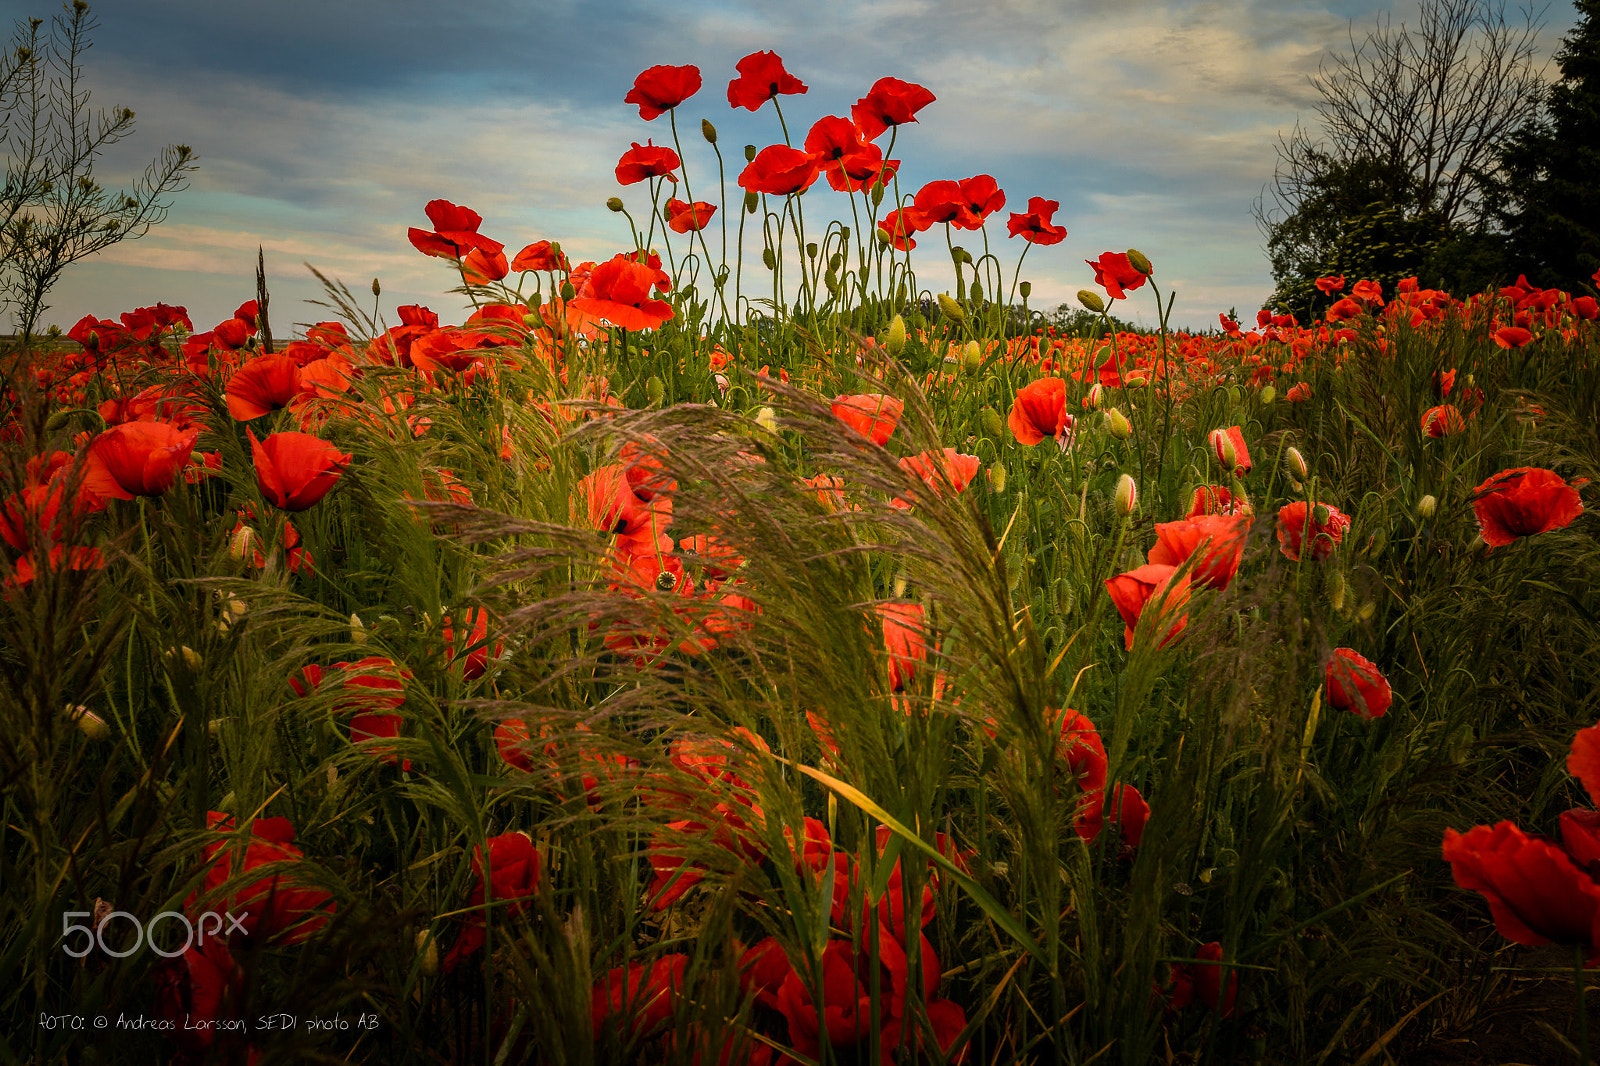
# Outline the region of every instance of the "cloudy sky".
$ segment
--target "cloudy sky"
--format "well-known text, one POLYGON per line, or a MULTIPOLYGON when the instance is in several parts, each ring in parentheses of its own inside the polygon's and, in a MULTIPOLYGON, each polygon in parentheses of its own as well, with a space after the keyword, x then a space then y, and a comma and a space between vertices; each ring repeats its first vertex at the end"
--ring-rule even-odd
MULTIPOLYGON (((797 140, 817 117, 844 114, 883 75, 923 84, 938 97, 897 138, 903 187, 981 173, 995 175, 1009 201, 988 229, 1008 273, 1023 242, 1006 240, 1004 216, 1037 195, 1059 201, 1068 239, 1030 253, 1022 274, 1034 284, 1033 306, 1052 307, 1093 280, 1083 259, 1136 246, 1155 263, 1157 281, 1177 292, 1176 323, 1204 328, 1222 310, 1254 311, 1272 287, 1250 205, 1273 173, 1276 135, 1315 118, 1308 78, 1329 48, 1347 48, 1389 5, 1359 0, 785 0, 781 2, 521 0, 97 0, 91 8, 100 22, 84 65, 96 106, 134 108, 138 132, 104 156, 96 173, 106 185, 127 183, 165 143, 191 145, 200 166, 160 227, 68 269, 43 320, 66 327, 88 312, 104 317, 157 301, 188 306, 197 329, 208 329, 253 295, 256 247, 265 248, 275 330, 334 316, 306 302, 321 291, 305 262, 365 293, 378 276, 389 322, 397 305, 423 302, 451 323, 465 317, 448 263, 417 254, 405 237, 434 197, 473 207, 510 254, 535 239, 558 239, 573 258, 605 258, 629 246, 627 226, 603 204, 619 192, 639 216, 646 186, 617 187, 612 169, 631 142, 672 143, 666 117, 647 123, 623 99, 638 72, 654 64, 698 64, 706 86, 678 111, 694 196, 715 201, 716 159, 697 132, 701 117, 717 124, 734 205, 741 146, 782 141, 772 109, 731 111, 724 91, 740 56, 771 48, 810 91, 782 99, 797 140)), ((924 286, 952 286, 940 237, 916 254, 924 286)), ((808 230, 828 211, 848 219, 848 200, 820 185, 805 198, 808 230)), ((1547 10, 1541 51, 1551 53, 1574 20, 1570 5, 1547 10)), ((0 10, 17 18, 54 11, 48 0, 0 0, 0 10)), ((1154 303, 1140 292, 1127 311, 1151 321, 1154 303)), ((1415 5, 1400 4, 1394 20, 1415 20, 1415 5)))

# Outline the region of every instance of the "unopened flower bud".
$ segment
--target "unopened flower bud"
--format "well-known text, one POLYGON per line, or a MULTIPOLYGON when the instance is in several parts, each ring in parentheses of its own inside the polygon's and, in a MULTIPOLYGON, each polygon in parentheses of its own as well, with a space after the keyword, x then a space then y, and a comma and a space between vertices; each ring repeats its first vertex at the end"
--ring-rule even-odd
POLYGON ((1264 405, 1269 405, 1273 403, 1276 397, 1276 392, 1275 387, 1269 384, 1265 386, 1260 390, 1259 395, 1260 402, 1264 405))
POLYGON ((647 404, 652 407, 660 405, 664 398, 664 384, 659 376, 652 375, 646 383, 647 404))
POLYGON ((47 432, 54 432, 64 427, 67 423, 71 416, 70 412, 66 410, 58 410, 50 415, 46 421, 44 427, 47 432))
POLYGON ((1078 292, 1077 297, 1081 305, 1093 313, 1103 313, 1106 306, 1104 300, 1095 292, 1085 289, 1078 292))
POLYGON ((1085 410, 1097 410, 1104 400, 1104 388, 1100 383, 1096 382, 1089 387, 1082 400, 1082 405, 1085 410))
POLYGON ((907 327, 902 315, 896 314, 891 321, 885 337, 884 346, 892 356, 898 357, 905 345, 907 338, 907 327))
POLYGON ((531 314, 523 316, 523 325, 529 329, 538 329, 544 324, 538 315, 531 314))
POLYGON ((707 119, 702 119, 702 133, 704 138, 709 144, 717 144, 717 131, 713 124, 707 119))
POLYGON ((1307 464, 1303 455, 1296 447, 1290 446, 1285 453, 1286 465, 1291 474, 1303 483, 1309 476, 1307 464))
POLYGON ((774 409, 769 406, 763 406, 756 411, 755 421, 766 432, 775 434, 777 430, 777 421, 774 409))
POLYGON ((606 205, 609 210, 614 213, 621 213, 624 209, 624 203, 620 197, 613 196, 607 199, 606 205))
POLYGON ((350 639, 353 644, 365 644, 368 639, 368 633, 358 613, 353 613, 350 617, 350 639))
POLYGON ((982 301, 982 288, 980 283, 974 279, 969 288, 969 296, 974 305, 982 301))
POLYGON ((1226 470, 1231 471, 1235 469, 1237 464, 1237 452, 1230 434, 1225 429, 1217 429, 1210 432, 1210 440, 1213 451, 1219 462, 1226 470))
POLYGON ((982 355, 980 347, 976 341, 969 341, 964 348, 961 361, 962 369, 969 374, 976 374, 981 365, 982 355))
POLYGON ((1130 265, 1136 270, 1148 277, 1153 274, 1153 267, 1147 257, 1137 250, 1128 248, 1126 255, 1130 265))
POLYGON ((65 709, 66 714, 90 740, 103 741, 109 737, 110 729, 103 719, 83 705, 74 706, 69 704, 65 709))
POLYGON ((747 144, 744 149, 744 154, 747 162, 753 162, 757 154, 758 150, 756 146, 751 144, 747 144))
POLYGON ((1318 526, 1326 526, 1331 520, 1331 511, 1326 505, 1318 504, 1313 510, 1313 521, 1318 526))
POLYGON ((942 313, 951 322, 959 324, 966 321, 966 311, 952 298, 948 294, 940 293, 937 298, 942 313))
POLYGON ((879 206, 884 198, 885 192, 885 186, 881 180, 873 184, 871 192, 872 200, 874 207, 879 206))
POLYGON ((1437 511, 1438 501, 1434 495, 1429 494, 1422 497, 1417 504, 1416 511, 1419 518, 1425 521, 1433 519, 1437 511))
POLYGON ((997 440, 1002 439, 1006 426, 1005 422, 993 407, 984 407, 980 414, 980 423, 987 437, 997 440))
POLYGON ((371 290, 375 298, 381 296, 381 287, 379 279, 375 277, 372 282, 371 286, 371 290))
POLYGON ((1115 493, 1115 504, 1118 515, 1125 517, 1130 516, 1136 511, 1138 491, 1136 483, 1130 475, 1124 473, 1117 482, 1115 493))
POLYGON ((1375 613, 1376 607, 1375 603, 1371 601, 1366 601, 1357 612, 1357 616, 1361 622, 1369 622, 1373 617, 1375 613))
POLYGON ((774 250, 770 245, 763 249, 762 260, 765 266, 770 270, 776 270, 776 258, 774 250))
POLYGON ((1007 470, 1004 464, 997 461, 988 468, 988 477, 992 488, 995 493, 1004 493, 1007 479, 1007 470))
POLYGON ((419 970, 422 976, 431 977, 438 975, 440 966, 438 946, 436 937, 428 930, 424 929, 417 933, 415 939, 415 949, 419 959, 419 970))
POLYGON ((253 528, 247 525, 241 525, 233 534, 230 541, 230 554, 234 559, 248 560, 253 557, 257 536, 253 528))
POLYGON ((1023 299, 1026 300, 1031 296, 1032 287, 1030 281, 1022 281, 1019 286, 1019 291, 1023 299))
POLYGON ((1335 569, 1328 575, 1327 588, 1329 602, 1335 610, 1343 611, 1346 589, 1346 583, 1342 571, 1335 569))
POLYGON ((563 281, 560 291, 561 296, 563 300, 572 300, 576 295, 577 291, 571 280, 563 281))
POLYGON ((1131 436, 1132 428, 1130 420, 1117 408, 1112 407, 1104 413, 1104 421, 1108 432, 1114 437, 1121 440, 1126 440, 1131 436))

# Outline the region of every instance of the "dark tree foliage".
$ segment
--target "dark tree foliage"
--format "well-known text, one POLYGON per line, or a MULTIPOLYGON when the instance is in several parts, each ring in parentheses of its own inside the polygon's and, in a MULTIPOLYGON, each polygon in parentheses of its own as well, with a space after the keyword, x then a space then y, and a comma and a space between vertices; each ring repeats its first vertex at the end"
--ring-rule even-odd
POLYGON ((1502 170, 1494 215, 1506 231, 1505 248, 1513 272, 1525 273, 1536 284, 1580 293, 1594 289, 1593 273, 1600 268, 1600 0, 1576 0, 1580 19, 1555 57, 1562 76, 1544 95, 1544 117, 1510 139, 1500 156, 1502 170))

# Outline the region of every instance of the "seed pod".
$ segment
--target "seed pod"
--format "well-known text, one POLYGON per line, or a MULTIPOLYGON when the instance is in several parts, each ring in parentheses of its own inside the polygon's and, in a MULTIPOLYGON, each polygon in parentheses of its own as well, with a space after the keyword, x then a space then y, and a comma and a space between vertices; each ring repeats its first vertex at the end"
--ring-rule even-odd
POLYGON ((747 162, 753 162, 756 156, 758 151, 756 146, 751 144, 747 144, 744 149, 744 154, 747 162))
POLYGON ((1093 313, 1104 313, 1106 306, 1104 300, 1096 293, 1086 289, 1078 292, 1077 297, 1081 305, 1093 313))
POLYGON ((713 124, 707 119, 702 119, 702 135, 707 142, 713 145, 717 143, 717 131, 713 124))
POLYGON ((819 253, 819 248, 816 242, 808 242, 805 246, 805 251, 808 258, 814 260, 819 253))
POLYGON ((1137 250, 1128 248, 1126 255, 1130 265, 1136 270, 1148 277, 1153 274, 1153 268, 1147 257, 1137 250))
POLYGON ((1122 474, 1117 483, 1115 493, 1115 504, 1118 515, 1125 517, 1130 516, 1136 511, 1138 492, 1136 483, 1130 475, 1122 474))
POLYGON ((937 297, 938 303, 945 318, 956 324, 964 323, 966 319, 966 312, 956 301, 946 294, 940 293, 937 297))
POLYGON ((1019 286, 1019 291, 1023 299, 1026 300, 1031 296, 1032 287, 1030 281, 1022 281, 1019 286))

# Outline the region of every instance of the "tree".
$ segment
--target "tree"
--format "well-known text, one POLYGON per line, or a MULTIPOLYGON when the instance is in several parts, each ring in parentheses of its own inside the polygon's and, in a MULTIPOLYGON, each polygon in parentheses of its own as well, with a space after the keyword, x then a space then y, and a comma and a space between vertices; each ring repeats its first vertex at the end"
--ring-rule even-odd
POLYGON ((34 331, 48 293, 67 266, 124 239, 136 239, 165 218, 171 194, 182 188, 195 165, 189 146, 167 145, 129 190, 109 193, 93 179, 94 162, 101 153, 134 131, 134 113, 131 109, 90 110, 90 93, 82 84, 82 56, 90 46, 89 35, 96 25, 84 0, 76 0, 52 21, 48 39, 42 39, 42 18, 17 23, 10 51, 0 58, 0 140, 6 148, 6 178, 0 190, 0 305, 8 306, 25 342, 34 331))
POLYGON ((1545 117, 1508 140, 1501 153, 1501 181, 1495 215, 1507 232, 1510 256, 1537 284, 1578 292, 1595 285, 1591 277, 1600 266, 1600 0, 1576 0, 1581 18, 1555 57, 1562 77, 1544 93, 1545 117))
POLYGON ((1311 284, 1316 276, 1354 274, 1388 282, 1423 271, 1439 247, 1457 235, 1480 227, 1488 216, 1502 147, 1528 120, 1528 104, 1542 89, 1541 72, 1532 64, 1538 24, 1530 12, 1519 27, 1506 21, 1504 5, 1481 0, 1423 0, 1415 32, 1384 17, 1360 43, 1351 31, 1349 54, 1330 54, 1311 83, 1319 98, 1320 141, 1300 125, 1279 140, 1276 176, 1255 206, 1255 217, 1267 237, 1277 289, 1271 302, 1300 312, 1326 302, 1311 284))

